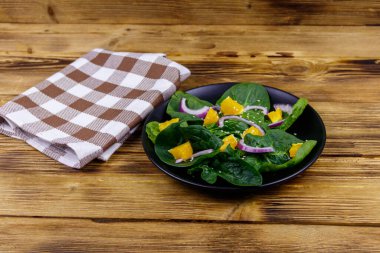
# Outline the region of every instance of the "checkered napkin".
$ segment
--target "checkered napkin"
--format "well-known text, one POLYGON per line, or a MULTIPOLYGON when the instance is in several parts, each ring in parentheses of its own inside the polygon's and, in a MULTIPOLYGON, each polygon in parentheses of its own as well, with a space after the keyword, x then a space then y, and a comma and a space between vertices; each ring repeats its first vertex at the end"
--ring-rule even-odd
POLYGON ((190 74, 189 70, 181 65, 166 58, 164 54, 149 54, 118 52, 113 52, 101 49, 94 49, 49 78, 24 92, 0 108, 0 132, 6 135, 24 140, 29 144, 48 156, 70 167, 81 168, 95 158, 106 160, 115 152, 135 129, 143 119, 153 108, 174 93, 180 82, 185 80, 190 74))

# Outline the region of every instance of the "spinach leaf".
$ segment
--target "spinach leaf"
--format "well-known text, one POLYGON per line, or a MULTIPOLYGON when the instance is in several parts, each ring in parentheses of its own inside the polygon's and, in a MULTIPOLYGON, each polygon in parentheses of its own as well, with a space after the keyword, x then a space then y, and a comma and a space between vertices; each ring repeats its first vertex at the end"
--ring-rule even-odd
POLYGON ((155 147, 155 151, 159 158, 164 162, 170 165, 175 164, 174 158, 173 158, 172 154, 169 153, 168 150, 185 142, 183 137, 179 129, 180 125, 180 123, 174 123, 159 133, 157 137, 156 138, 155 147))
POLYGON ((261 172, 271 172, 276 171, 287 168, 292 167, 298 164, 309 154, 316 144, 317 142, 314 140, 308 140, 303 143, 303 144, 298 151, 296 155, 296 156, 284 163, 280 164, 276 164, 272 162, 264 155, 251 155, 244 158, 244 161, 251 165, 253 167, 257 169, 261 172))
POLYGON ((227 90, 217 102, 218 106, 225 98, 229 96, 236 101, 244 106, 252 105, 256 105, 263 106, 269 109, 270 107, 270 99, 267 90, 261 85, 253 83, 240 83, 233 86, 227 90))
POLYGON ((245 130, 249 127, 246 123, 236 120, 227 120, 225 121, 224 122, 224 126, 220 128, 218 125, 214 124, 209 125, 205 126, 210 132, 221 139, 231 134, 240 139, 243 132, 245 130))
POLYGON ((293 143, 303 143, 303 141, 292 135, 288 133, 283 130, 277 129, 271 129, 267 131, 265 136, 255 136, 250 134, 246 135, 244 141, 247 145, 259 147, 265 147, 269 146, 273 147, 275 151, 273 152, 262 154, 248 155, 248 161, 254 157, 255 163, 256 168, 261 168, 259 167, 264 166, 259 164, 273 164, 277 165, 285 163, 291 159, 288 152, 291 147, 293 143))
POLYGON ((205 181, 210 184, 214 184, 217 180, 218 175, 215 171, 214 169, 207 165, 202 165, 198 167, 201 169, 202 169, 201 176, 201 178, 205 181))
POLYGON ((222 139, 230 134, 230 133, 225 131, 220 128, 219 127, 217 124, 211 124, 209 125, 203 126, 207 129, 214 135, 220 138, 221 139, 222 139))
POLYGON ((303 98, 301 98, 293 105, 293 109, 291 114, 286 117, 283 124, 278 127, 280 129, 286 130, 287 129, 292 125, 303 112, 306 107, 308 103, 307 99, 303 98))
POLYGON ((148 136, 149 139, 154 143, 155 143, 156 138, 159 133, 160 133, 159 126, 159 122, 155 121, 150 121, 146 126, 146 132, 148 136))
POLYGON ((233 149, 230 145, 228 145, 224 152, 219 154, 220 155, 224 154, 229 157, 240 158, 242 158, 245 154, 245 152, 237 148, 233 149))
POLYGON ((219 153, 219 148, 221 144, 221 140, 205 128, 201 126, 197 125, 186 126, 181 126, 182 123, 176 123, 171 125, 159 133, 156 138, 155 147, 155 151, 158 157, 164 162, 169 165, 176 167, 188 167, 198 163, 206 159, 214 156, 219 153), (191 160, 179 163, 175 163, 175 158, 167 151, 172 148, 177 146, 189 140, 195 152, 206 149, 214 149, 214 152, 204 155, 195 158, 191 160))
POLYGON ((224 120, 224 125, 221 129, 226 132, 230 134, 227 135, 233 134, 240 139, 241 137, 240 135, 249 127, 248 124, 245 123, 237 120, 226 120, 225 122, 224 120))
POLYGON ((286 162, 291 159, 288 153, 289 152, 283 151, 277 151, 273 152, 264 154, 265 159, 270 162, 274 164, 282 164, 286 162))
POLYGON ((191 125, 187 127, 181 127, 179 128, 182 135, 185 140, 189 140, 195 152, 207 149, 214 149, 214 150, 218 149, 222 145, 222 141, 205 128, 203 126, 197 125, 191 125))
POLYGON ((271 129, 266 132, 266 136, 271 139, 273 144, 273 148, 277 151, 281 151, 288 152, 288 151, 291 147, 293 143, 303 143, 303 141, 293 135, 288 133, 283 130, 279 129, 271 129))
POLYGON ((212 106, 212 104, 207 101, 202 100, 194 96, 187 93, 180 91, 178 91, 173 94, 168 104, 166 112, 173 118, 180 118, 181 120, 188 121, 202 121, 202 119, 190 114, 179 112, 180 104, 182 98, 185 98, 187 106, 192 109, 198 109, 203 107, 204 106, 212 106))
POLYGON ((250 146, 255 147, 272 147, 273 145, 273 139, 267 134, 263 136, 259 136, 250 134, 247 134, 244 138, 244 143, 250 146))
POLYGON ((214 169, 206 164, 199 164, 201 165, 196 165, 188 169, 188 174, 193 175, 194 175, 198 172, 201 172, 201 178, 205 181, 210 184, 214 184, 217 180, 217 178, 218 174, 214 171, 214 169))
POLYGON ((248 163, 241 159, 232 157, 227 160, 221 162, 218 160, 214 160, 212 166, 214 169, 214 171, 217 175, 233 185, 242 186, 257 186, 262 184, 262 177, 259 171, 257 170, 248 163))
POLYGON ((265 116, 261 110, 248 110, 242 114, 242 117, 255 123, 261 127, 265 129, 267 128, 269 122, 271 121, 266 120, 265 116))
POLYGON ((222 178, 228 182, 234 185, 243 186, 257 186, 262 184, 262 177, 260 173, 246 162, 241 159, 235 158, 230 158, 227 160, 221 159, 224 161, 215 160, 211 166, 206 164, 199 165, 189 169, 188 172, 190 174, 194 174, 197 172, 201 171, 201 178, 205 181, 210 184, 214 184, 217 180, 218 176, 222 178))

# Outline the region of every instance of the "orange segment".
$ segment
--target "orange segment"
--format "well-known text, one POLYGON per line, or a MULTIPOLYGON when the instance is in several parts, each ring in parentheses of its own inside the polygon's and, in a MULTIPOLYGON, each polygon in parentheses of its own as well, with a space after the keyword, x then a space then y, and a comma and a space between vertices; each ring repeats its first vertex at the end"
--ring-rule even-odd
POLYGON ((218 122, 219 118, 218 113, 212 108, 210 108, 206 115, 204 119, 203 125, 207 125, 212 124, 218 122))
POLYGON ((224 152, 226 148, 227 148, 229 144, 233 150, 234 149, 235 149, 238 143, 236 138, 232 134, 222 139, 223 143, 224 144, 220 147, 220 151, 224 152))
POLYGON ((173 118, 173 119, 160 123, 159 124, 159 130, 162 131, 169 126, 174 123, 175 123, 179 122, 179 118, 173 118))
POLYGON ((290 158, 291 156, 292 158, 296 156, 297 152, 302 145, 304 143, 295 143, 294 145, 293 143, 289 151, 290 158))
POLYGON ((263 136, 263 135, 258 128, 254 127, 256 126, 251 126, 251 127, 245 130, 242 135, 243 139, 247 134, 257 135, 258 136, 263 136))
POLYGON ((224 115, 239 115, 243 113, 244 107, 244 106, 240 104, 229 96, 223 100, 221 104, 221 111, 223 114, 224 115))
POLYGON ((278 121, 282 120, 282 112, 280 108, 275 109, 277 110, 268 113, 268 116, 269 118, 273 123, 278 121))
POLYGON ((184 143, 169 150, 167 151, 172 154, 176 160, 180 159, 187 160, 191 158, 193 154, 193 150, 191 145, 189 141, 185 143, 184 143))

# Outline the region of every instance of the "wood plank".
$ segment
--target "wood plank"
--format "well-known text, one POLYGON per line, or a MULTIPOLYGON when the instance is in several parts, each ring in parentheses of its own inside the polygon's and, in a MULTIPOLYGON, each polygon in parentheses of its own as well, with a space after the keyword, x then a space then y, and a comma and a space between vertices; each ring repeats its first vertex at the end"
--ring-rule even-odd
MULTIPOLYGON (((307 97, 311 102, 368 103, 377 103, 380 94, 375 88, 378 82, 378 72, 380 67, 373 59, 371 64, 368 59, 361 58, 361 60, 339 57, 334 61, 321 65, 316 68, 327 69, 323 71, 314 70, 313 68, 307 69, 301 74, 292 72, 292 68, 301 68, 312 58, 294 59, 292 63, 287 60, 268 61, 265 63, 240 59, 237 63, 215 58, 211 60, 192 59, 188 57, 170 57, 188 67, 192 72, 192 76, 182 84, 181 89, 185 90, 212 83, 239 81, 251 81, 258 82, 294 93, 295 95, 307 97), (340 61, 352 62, 341 66, 340 61), (277 69, 283 69, 280 74, 277 69), (356 87, 360 83, 360 90, 356 87)), ((15 60, 16 57, 2 56, 0 60, 0 91, 2 95, 1 101, 5 102, 9 98, 27 89, 46 78, 74 60, 60 59, 53 60, 65 62, 56 65, 48 59, 42 58, 23 58, 23 60, 15 60)))
MULTIPOLYGON (((379 27, 371 27, 301 26, 228 26, 228 30, 225 25, 177 25, 173 26, 159 25, 104 25, 86 24, 80 25, 58 24, 0 24, 0 44, 2 48, 0 55, 33 56, 53 58, 58 57, 76 57, 96 47, 102 47, 118 51, 164 52, 171 56, 197 56, 207 60, 210 56, 216 56, 220 58, 248 58, 252 61, 259 59, 263 56, 267 56, 273 61, 283 58, 306 56, 319 57, 366 57, 370 59, 378 59, 380 55, 377 43, 380 39, 379 27)), ((319 66, 317 62, 310 61, 309 65, 319 66)), ((292 70, 301 73, 302 68, 292 70)))
MULTIPOLYGON (((282 59, 275 62, 270 60, 265 63, 240 58, 238 62, 231 62, 227 60, 214 58, 211 60, 191 59, 191 57, 175 57, 170 58, 175 60, 190 68, 193 75, 180 86, 184 90, 212 83, 239 81, 253 81, 289 91, 299 96, 304 96, 315 102, 324 102, 361 103, 365 102, 376 103, 380 94, 375 88, 378 82, 380 67, 373 59, 371 64, 367 58, 356 59, 339 57, 334 60, 316 67, 323 71, 314 70, 314 66, 303 70, 304 73, 295 73, 292 69, 303 68, 311 58, 303 58, 290 61, 282 59), (360 83, 360 90, 356 87, 360 83), (349 63, 342 65, 344 61, 349 63)), ((48 77, 70 63, 74 58, 69 60, 65 59, 25 58, 21 61, 19 57, 3 56, 0 60, 0 92, 4 97, 0 99, 8 99, 3 95, 16 95, 48 77), (56 64, 51 61, 64 62, 56 64)))
POLYGON ((0 216, 31 216, 143 219, 165 220, 169 219, 180 220, 249 221, 250 222, 367 225, 380 225, 379 213, 380 209, 380 181, 380 158, 322 157, 307 171, 301 176, 280 186, 248 194, 227 195, 222 193, 207 193, 184 186, 160 172, 142 156, 140 161, 133 160, 131 153, 117 153, 109 163, 93 163, 83 171, 78 171, 58 165, 47 158, 34 163, 27 157, 0 159, 0 200, 2 204, 0 208, 0 216))
POLYGON ((366 1, 331 1, 325 0, 316 2, 308 0, 277 1, 255 0, 248 1, 242 0, 233 1, 221 0, 215 1, 187 0, 179 2, 174 0, 160 2, 151 0, 143 1, 128 1, 116 0, 112 1, 90 0, 75 1, 69 0, 62 1, 52 0, 36 0, 32 1, 12 0, 5 0, 0 3, 0 22, 15 23, 109 23, 116 24, 120 23, 137 24, 237 24, 288 25, 379 25, 380 2, 376 0, 366 1))
POLYGON ((110 252, 197 252, 274 252, 278 251, 285 252, 324 252, 328 251, 339 252, 347 251, 352 252, 380 252, 378 247, 380 234, 380 228, 374 227, 330 226, 262 224, 235 224, 167 222, 104 222, 96 220, 72 219, 10 218, 0 218, 0 230, 6 232, 0 235, 0 251, 5 252, 110 252))

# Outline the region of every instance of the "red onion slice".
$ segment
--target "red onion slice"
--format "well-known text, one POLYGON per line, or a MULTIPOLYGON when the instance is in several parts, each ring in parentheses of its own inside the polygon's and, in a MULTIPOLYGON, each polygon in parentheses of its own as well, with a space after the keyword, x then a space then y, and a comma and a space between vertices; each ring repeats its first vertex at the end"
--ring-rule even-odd
POLYGON ((203 107, 199 109, 191 109, 187 107, 186 102, 186 98, 182 98, 180 104, 180 106, 179 111, 182 112, 197 116, 198 117, 203 119, 206 115, 210 107, 206 106, 203 107))
POLYGON ((265 136, 265 131, 258 125, 253 122, 238 116, 223 116, 225 117, 221 117, 218 122, 219 123, 219 127, 223 127, 224 125, 224 121, 229 119, 233 119, 241 121, 251 126, 253 126, 257 128, 263 136, 264 134, 265 136))
POLYGON ((284 122, 284 120, 279 120, 279 121, 269 124, 268 127, 272 128, 282 125, 284 122))
POLYGON ((260 106, 248 106, 244 108, 244 112, 250 110, 255 109, 262 110, 263 114, 266 115, 268 114, 268 109, 266 107, 260 106))
POLYGON ((282 109, 280 110, 289 114, 291 114, 293 109, 291 105, 289 104, 274 104, 273 106, 275 109, 279 108, 282 109))
POLYGON ((245 144, 243 139, 241 139, 238 144, 238 148, 241 150, 245 151, 249 153, 265 153, 274 152, 274 148, 272 147, 256 147, 250 146, 246 144, 245 144))
MULTIPOLYGON (((208 150, 203 150, 193 154, 191 158, 190 157, 190 161, 197 157, 200 157, 198 156, 209 154, 213 152, 215 150, 211 149, 206 149, 208 150)), ((180 163, 183 162, 183 159, 178 159, 174 162, 176 163, 180 163)))

